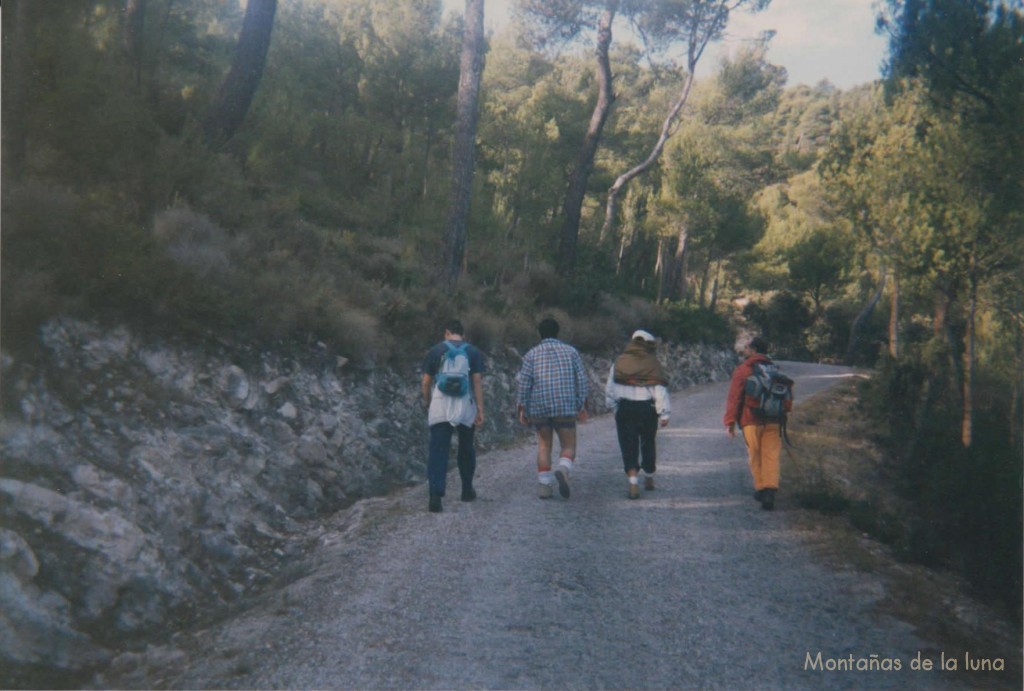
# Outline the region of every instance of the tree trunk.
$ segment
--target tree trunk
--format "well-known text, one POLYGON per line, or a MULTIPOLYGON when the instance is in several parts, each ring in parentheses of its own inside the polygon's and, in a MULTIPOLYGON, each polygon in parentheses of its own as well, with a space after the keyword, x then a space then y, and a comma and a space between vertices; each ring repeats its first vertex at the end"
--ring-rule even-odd
POLYGON ((666 283, 673 278, 668 274, 671 270, 671 263, 665 258, 668 252, 666 238, 665 236, 659 236, 658 239, 656 261, 654 272, 657 282, 657 291, 655 303, 659 304, 665 299, 666 283))
POLYGON ((433 126, 428 121, 427 123, 423 157, 423 165, 420 188, 421 190, 420 195, 421 199, 426 199, 430 196, 430 192, 432 153, 432 146, 435 134, 433 126))
POLYGON ((934 334, 943 345, 949 374, 946 383, 947 388, 960 395, 961 391, 959 384, 963 377, 962 361, 956 357, 957 345, 950 317, 950 313, 955 300, 955 293, 948 289, 940 289, 936 291, 934 307, 935 311, 933 327, 934 334))
POLYGON ((600 234, 602 239, 608 236, 614 228, 615 221, 618 211, 618 198, 619 194, 626 184, 646 171, 658 160, 665 144, 671 135, 680 111, 688 99, 694 80, 693 70, 695 66, 695 60, 689 70, 680 93, 663 122, 659 136, 655 144, 645 160, 617 178, 608 192, 604 221, 600 234))
POLYGON ((718 297, 721 267, 721 262, 719 261, 714 264, 714 271, 710 294, 708 306, 710 312, 714 312, 716 307, 718 297))
POLYGON ((608 191, 604 221, 600 234, 602 239, 611 233, 615 225, 618 212, 618 197, 622 189, 633 179, 649 170, 660 157, 666 142, 672 135, 681 112, 687 101, 695 80, 695 71, 701 57, 710 41, 719 36, 726 26, 731 11, 738 9, 746 1, 722 2, 700 2, 692 0, 687 2, 667 3, 674 6, 669 9, 670 14, 676 15, 681 25, 677 31, 686 43, 686 77, 675 101, 663 121, 659 135, 649 154, 641 163, 619 176, 608 191))
POLYGON ((612 89, 612 75, 609 56, 609 49, 612 39, 611 27, 619 4, 618 0, 609 0, 599 21, 596 48, 598 68, 598 96, 583 143, 569 181, 562 212, 563 218, 559 240, 557 263, 558 271, 564 276, 570 276, 575 272, 576 254, 582 207, 590 174, 603 129, 614 100, 612 89))
POLYGON ((887 281, 887 275, 882 271, 877 289, 851 324, 849 340, 844 358, 844 363, 849 366, 855 364, 857 350, 862 342, 861 332, 882 298, 887 281))
POLYGON ((615 272, 616 276, 621 274, 624 259, 627 249, 631 245, 635 235, 631 234, 624 234, 620 239, 619 248, 616 259, 616 267, 615 272))
POLYGON ((704 267, 700 282, 698 298, 698 307, 702 309, 705 307, 705 301, 707 294, 710 277, 711 261, 710 258, 704 267))
POLYGON ((687 267, 687 257, 688 227, 685 221, 680 221, 675 249, 671 260, 665 272, 665 279, 666 289, 664 293, 665 298, 671 301, 685 299, 686 295, 687 267))
POLYGON ((34 0, 9 0, 7 4, 8 10, 3 14, 2 51, 2 73, 3 87, 2 110, 3 126, 2 135, 3 175, 10 181, 17 181, 23 175, 27 153, 25 86, 28 75, 28 50, 34 0))
POLYGON ((146 7, 146 0, 125 0, 124 11, 124 25, 123 44, 126 55, 135 73, 135 82, 137 88, 141 86, 142 74, 142 63, 144 40, 144 22, 146 7))
POLYGON ((900 284, 898 274, 894 272, 892 279, 892 288, 890 296, 890 311, 888 328, 889 354, 894 361, 899 359, 901 350, 900 341, 899 319, 900 307, 900 284))
POLYGON ((484 60, 484 0, 465 0, 465 24, 460 62, 460 77, 457 100, 456 131, 453 147, 453 168, 447 217, 444 255, 442 261, 442 281, 452 288, 457 284, 464 264, 468 217, 470 208, 475 162, 475 144, 478 114, 478 97, 480 81, 484 60))
POLYGON ((975 337, 977 301, 977 281, 972 271, 969 288, 965 339, 965 349, 963 357, 963 394, 961 436, 962 445, 966 448, 970 448, 973 440, 973 421, 974 417, 973 394, 975 367, 975 337))
POLYGON ((1010 408, 1010 426, 1012 443, 1018 447, 1024 444, 1024 312, 1021 308, 1021 299, 1019 294, 1016 298, 1017 307, 1015 311, 1016 337, 1016 344, 1015 351, 1017 376, 1015 377, 1010 408))
POLYGON ((207 141, 215 145, 230 140, 244 121, 264 71, 278 0, 249 0, 233 63, 220 89, 217 99, 204 124, 207 141))

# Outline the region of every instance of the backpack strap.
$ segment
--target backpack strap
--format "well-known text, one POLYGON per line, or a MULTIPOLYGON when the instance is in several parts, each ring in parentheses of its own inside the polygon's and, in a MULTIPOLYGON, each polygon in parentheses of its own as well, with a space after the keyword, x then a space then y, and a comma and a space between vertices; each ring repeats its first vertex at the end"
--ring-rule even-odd
POLYGON ((788 417, 784 415, 781 420, 779 424, 780 436, 784 444, 789 447, 793 447, 794 446, 791 442, 788 435, 787 422, 788 417))
POLYGON ((446 340, 444 342, 447 348, 447 357, 452 358, 461 353, 466 354, 468 359, 468 344, 464 342, 457 346, 446 340))

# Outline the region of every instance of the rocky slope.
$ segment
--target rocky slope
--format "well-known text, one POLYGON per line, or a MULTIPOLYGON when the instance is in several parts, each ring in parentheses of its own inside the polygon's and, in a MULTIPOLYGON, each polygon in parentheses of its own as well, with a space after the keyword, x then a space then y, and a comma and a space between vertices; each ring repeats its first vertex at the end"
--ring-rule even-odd
MULTIPOLYGON (((74 685, 116 655, 218 614, 277 579, 288 577, 287 565, 308 546, 312 524, 363 498, 422 481, 425 468, 426 419, 419 398, 417 362, 399 370, 357 367, 318 344, 299 353, 266 352, 220 344, 212 347, 142 336, 127 330, 62 318, 41 329, 39 354, 29 362, 2 355, 3 418, 0 422, 0 678, 0 687, 74 685)), ((520 355, 511 349, 489 355, 490 372, 485 380, 488 420, 478 434, 481 450, 512 442, 524 433, 513 420, 514 380, 520 355)), ((735 361, 732 353, 704 347, 664 347, 662 354, 675 389, 724 377, 735 361)), ((587 357, 595 390, 601 392, 611 355, 587 357)), ((603 412, 603 395, 594 395, 593 412, 603 412)))

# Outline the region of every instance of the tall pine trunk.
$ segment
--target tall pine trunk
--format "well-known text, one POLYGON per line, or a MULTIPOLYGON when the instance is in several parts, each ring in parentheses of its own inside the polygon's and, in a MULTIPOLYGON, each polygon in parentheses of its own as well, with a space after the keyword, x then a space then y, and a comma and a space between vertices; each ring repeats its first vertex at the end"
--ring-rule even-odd
POLYGON ((1021 308, 1022 298, 1018 295, 1016 299, 1016 307, 1015 312, 1017 316, 1015 334, 1016 343, 1015 348, 1016 370, 1017 374, 1014 381, 1009 410, 1011 437, 1013 444, 1018 447, 1024 444, 1024 320, 1021 316, 1024 312, 1021 308))
POLYGON ((678 227, 675 249, 667 271, 665 297, 669 300, 685 300, 687 292, 686 284, 688 279, 687 274, 688 246, 688 226, 686 220, 680 220, 678 227))
POLYGON ((966 319, 965 346, 963 358, 963 394, 961 436, 962 445, 966 448, 970 448, 973 440, 975 356, 977 297, 977 284, 972 265, 972 270, 969 280, 968 302, 966 319))
POLYGON ((892 278, 892 287, 890 297, 890 311, 888 329, 888 345, 889 355, 894 361, 899 359, 901 354, 899 319, 901 303, 899 274, 894 272, 892 278))
POLYGON ((864 327, 873 314, 883 295, 887 281, 887 277, 884 271, 880 274, 878 287, 865 305, 852 322, 846 352, 844 358, 845 364, 850 365, 854 364, 856 360, 856 355, 862 341, 862 334, 864 327))
POLYGON ((618 176, 608 192, 604 220, 600 234, 601 238, 605 238, 612 232, 618 213, 618 203, 619 195, 624 187, 633 179, 649 170, 659 158, 665 146, 673 131, 676 122, 683 107, 687 101, 694 82, 694 70, 696 66, 696 60, 691 59, 688 73, 680 93, 663 122, 659 136, 647 157, 639 164, 622 174, 618 176))
POLYGON ((36 0, 8 0, 7 11, 3 13, 2 58, 2 78, 3 82, 2 115, 3 121, 2 142, 3 174, 10 181, 17 181, 23 173, 27 154, 27 137, 25 128, 26 94, 26 81, 29 77, 29 42, 31 31, 32 14, 36 0))
POLYGON ((447 217, 444 254, 441 265, 442 271, 441 280, 450 287, 455 287, 463 270, 475 163, 475 144, 478 115, 478 94, 484 59, 484 0, 465 0, 465 24, 460 62, 460 77, 457 100, 456 131, 453 147, 453 168, 447 217))
POLYGON ((667 240, 665 236, 659 236, 658 239, 656 261, 654 272, 657 282, 656 303, 660 304, 665 297, 666 280, 671 280, 672 276, 668 275, 671 270, 671 263, 666 260, 667 251, 667 240))
POLYGON ((721 269, 721 261, 715 261, 714 268, 713 279, 711 285, 708 307, 709 311, 714 312, 716 308, 719 292, 719 288, 721 269))
POLYGON ((598 68, 598 96, 580 152, 570 178, 562 209, 563 219, 560 232, 557 259, 557 269, 564 277, 575 273, 578 237, 581 220, 581 212, 589 178, 605 124, 614 100, 609 52, 612 36, 611 27, 619 4, 618 0, 609 0, 599 21, 596 48, 598 68))
POLYGON ((204 124, 207 141, 215 145, 230 140, 244 121, 264 71, 278 0, 249 0, 246 11, 233 62, 229 72, 221 86, 218 96, 204 124))
POLYGON ((126 55, 134 71, 136 87, 140 87, 142 79, 142 66, 144 42, 143 36, 144 32, 144 22, 146 7, 146 0, 125 0, 124 11, 124 23, 123 44, 126 55))

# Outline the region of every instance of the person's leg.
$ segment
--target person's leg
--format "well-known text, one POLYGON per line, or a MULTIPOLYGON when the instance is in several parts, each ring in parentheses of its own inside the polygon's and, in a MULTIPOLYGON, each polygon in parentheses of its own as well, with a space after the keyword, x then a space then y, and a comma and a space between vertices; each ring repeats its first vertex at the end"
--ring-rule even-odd
POLYGON ((556 427, 555 431, 558 437, 560 454, 560 461, 569 461, 571 468, 571 464, 575 459, 576 453, 577 433, 575 424, 572 420, 568 422, 563 422, 556 427))
POLYGON ((616 428, 619 446, 622 458, 624 471, 630 477, 636 476, 639 469, 640 442, 636 422, 637 422, 629 401, 621 401, 615 415, 616 428))
POLYGON ((457 429, 458 433, 458 447, 457 460, 461 483, 461 501, 473 501, 476 497, 476 493, 473 487, 473 480, 475 475, 476 465, 475 440, 475 428, 471 426, 459 425, 457 429))
POLYGON ((778 490, 780 482, 780 458, 782 447, 782 440, 779 425, 775 424, 764 425, 760 440, 761 462, 761 476, 764 488, 778 490))
POLYGON ((551 456, 553 444, 553 429, 549 426, 540 426, 536 428, 537 443, 537 466, 538 472, 551 471, 551 456))
POLYGON ((576 431, 575 420, 571 421, 561 421, 556 425, 555 430, 559 440, 560 456, 557 468, 555 472, 555 478, 558 482, 560 495, 564 498, 570 498, 570 488, 568 483, 569 475, 572 469, 576 453, 576 431))
POLYGON ((640 440, 636 405, 634 401, 620 400, 615 417, 617 434, 624 470, 628 478, 628 498, 633 499, 639 498, 638 474, 639 470, 640 440))
POLYGON ((430 500, 429 508, 433 512, 441 511, 441 503, 440 498, 445 496, 447 469, 453 427, 447 423, 438 423, 430 427, 427 471, 430 500))
POLYGON ((551 470, 551 456, 553 441, 553 429, 547 425, 537 425, 536 432, 538 446, 537 453, 537 466, 540 498, 545 499, 550 498, 553 494, 553 486, 554 479, 551 470))
POLYGON ((654 476, 656 472, 656 437, 659 423, 659 419, 652 401, 645 409, 638 422, 639 428, 640 453, 642 461, 641 465, 644 473, 644 488, 649 491, 654 489, 654 476))
POLYGON ((763 428, 756 425, 748 425, 742 428, 743 436, 748 452, 749 465, 752 477, 754 488, 756 492, 761 492, 765 487, 762 476, 762 465, 760 444, 761 436, 760 432, 763 428))
POLYGON ((747 442, 750 455, 751 469, 755 486, 755 498, 761 502, 762 510, 774 510, 776 492, 779 484, 779 455, 781 451, 781 440, 778 425, 753 425, 744 428, 744 437, 747 442))

